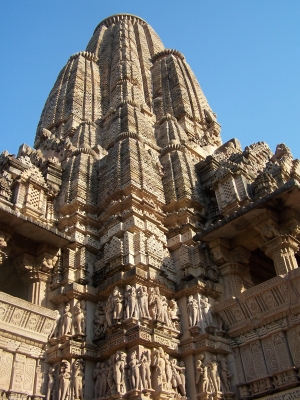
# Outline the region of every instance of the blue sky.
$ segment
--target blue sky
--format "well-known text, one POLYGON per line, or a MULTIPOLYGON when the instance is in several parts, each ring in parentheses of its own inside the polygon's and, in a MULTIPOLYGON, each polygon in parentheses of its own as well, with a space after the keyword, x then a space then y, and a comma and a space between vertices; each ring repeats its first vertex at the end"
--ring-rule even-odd
POLYGON ((183 53, 198 79, 203 90, 222 127, 221 135, 224 142, 234 137, 239 139, 243 147, 258 141, 266 141, 274 152, 277 143, 284 143, 291 148, 294 158, 300 158, 300 114, 299 110, 300 78, 300 0, 187 0, 183 1, 157 0, 106 0, 1 0, 0 5, 0 32, 1 54, 0 70, 1 82, 0 98, 1 136, 1 149, 15 154, 22 143, 33 144, 36 129, 43 106, 59 72, 73 53, 84 50, 97 24, 109 15, 122 12, 135 14, 146 20, 156 31, 166 47, 178 49, 183 53))

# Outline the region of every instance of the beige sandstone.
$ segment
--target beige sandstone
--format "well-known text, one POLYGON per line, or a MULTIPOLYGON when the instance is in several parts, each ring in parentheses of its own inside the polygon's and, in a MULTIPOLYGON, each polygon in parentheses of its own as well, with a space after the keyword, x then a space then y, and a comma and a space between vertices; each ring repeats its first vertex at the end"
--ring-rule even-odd
POLYGON ((300 276, 299 261, 300 211, 300 164, 284 144, 279 144, 274 155, 264 141, 250 145, 243 150, 235 138, 222 145, 219 124, 185 58, 179 51, 165 48, 154 30, 141 18, 126 13, 107 18, 98 25, 86 49, 71 56, 59 75, 45 104, 37 130, 34 147, 23 144, 16 156, 3 152, 0 157, 0 322, 0 394, 2 399, 63 400, 122 399, 135 400, 208 399, 300 399, 300 276))

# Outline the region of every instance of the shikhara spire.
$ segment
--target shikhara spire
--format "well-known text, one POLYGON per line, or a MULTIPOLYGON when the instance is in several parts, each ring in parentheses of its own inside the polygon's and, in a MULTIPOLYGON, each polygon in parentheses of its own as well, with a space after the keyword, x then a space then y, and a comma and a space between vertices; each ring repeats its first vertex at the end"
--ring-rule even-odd
POLYGON ((72 55, 58 76, 43 109, 37 129, 34 148, 22 144, 16 157, 3 151, 0 160, 0 321, 0 378, 0 395, 9 399, 83 400, 102 399, 166 400, 283 398, 281 392, 300 398, 299 386, 300 272, 298 265, 300 214, 300 164, 284 144, 278 145, 274 155, 263 141, 242 149, 237 139, 233 139, 222 145, 219 124, 183 54, 177 50, 164 48, 161 40, 146 21, 131 14, 117 14, 103 20, 96 28, 85 50, 72 55))

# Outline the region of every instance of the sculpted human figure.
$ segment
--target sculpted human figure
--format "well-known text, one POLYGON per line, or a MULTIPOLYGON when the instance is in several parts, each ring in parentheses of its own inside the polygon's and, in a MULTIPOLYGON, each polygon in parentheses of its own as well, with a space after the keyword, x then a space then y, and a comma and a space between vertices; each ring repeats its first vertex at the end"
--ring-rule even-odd
POLYGON ((167 326, 172 326, 171 321, 169 317, 168 308, 168 304, 167 300, 165 296, 161 296, 161 316, 160 320, 167 324, 167 326))
POLYGON ((206 326, 210 326, 213 325, 212 315, 211 310, 210 311, 211 306, 206 296, 201 296, 200 300, 201 314, 202 318, 205 323, 206 326))
POLYGON ((83 327, 85 327, 84 314, 81 308, 81 304, 79 301, 75 304, 74 309, 74 324, 75 332, 79 335, 84 335, 83 327))
POLYGON ((214 354, 208 362, 208 371, 209 377, 211 384, 212 388, 215 392, 220 391, 220 379, 218 371, 218 363, 214 354))
POLYGON ((70 311, 70 304, 66 304, 63 316, 62 325, 62 335, 70 334, 71 333, 72 321, 72 314, 70 311))
POLYGON ((166 380, 167 386, 170 390, 172 387, 172 382, 173 372, 170 360, 169 359, 169 355, 168 353, 164 353, 165 362, 166 380))
POLYGON ((140 359, 141 365, 141 377, 144 390, 145 389, 151 389, 151 381, 150 362, 150 357, 149 350, 144 350, 146 351, 143 351, 140 359))
POLYGON ((104 311, 104 307, 102 302, 99 302, 96 309, 94 319, 94 337, 96 337, 96 338, 101 336, 106 332, 107 326, 108 325, 104 311))
POLYGON ((198 308, 199 310, 198 302, 194 299, 192 295, 191 295, 188 297, 187 312, 189 320, 189 326, 192 327, 196 325, 197 325, 198 319, 198 308))
POLYGON ((81 302, 81 307, 83 315, 82 326, 82 331, 84 335, 86 332, 86 312, 87 314, 86 307, 86 301, 83 299, 81 302))
POLYGON ((166 376, 166 368, 165 355, 163 350, 160 346, 158 349, 154 350, 154 356, 153 365, 156 369, 157 373, 157 379, 158 389, 163 390, 166 386, 166 381, 167 383, 166 376))
POLYGON ((185 391, 185 376, 183 372, 184 370, 185 372, 185 365, 181 366, 177 365, 177 360, 173 359, 171 363, 172 373, 172 385, 173 389, 178 389, 180 394, 184 396, 186 394, 185 391))
POLYGON ((180 312, 179 308, 175 299, 171 299, 169 303, 168 310, 169 319, 171 322, 174 329, 179 329, 180 313, 180 312))
POLYGON ((84 368, 83 359, 79 359, 74 362, 73 378, 74 394, 74 398, 77 399, 83 400, 83 389, 84 379, 83 381, 84 373, 84 368))
POLYGON ((70 379, 71 378, 70 371, 70 363, 66 360, 62 360, 60 368, 59 381, 59 385, 58 400, 65 400, 68 395, 69 397, 70 379))
POLYGON ((114 307, 112 297, 112 295, 110 295, 107 300, 105 307, 105 315, 107 323, 108 326, 112 326, 113 320, 113 311, 114 307))
POLYGON ((119 350, 116 354, 113 367, 115 384, 116 384, 116 389, 117 393, 124 393, 125 391, 125 387, 124 372, 125 364, 126 354, 120 351, 119 350))
POLYGON ((48 374, 48 382, 47 391, 46 400, 50 400, 51 397, 55 388, 56 380, 56 370, 54 367, 50 367, 48 374))
POLYGON ((109 394, 114 394, 115 392, 114 374, 114 368, 113 355, 109 360, 108 362, 107 383, 109 390, 109 394))
POLYGON ((156 319, 163 321, 163 313, 162 296, 161 298, 159 287, 155 287, 154 290, 154 299, 156 306, 156 319))
POLYGON ((223 391, 224 393, 229 392, 230 392, 230 386, 229 379, 231 378, 231 374, 228 368, 225 357, 224 356, 220 356, 219 360, 220 366, 220 377, 222 385, 223 391))
POLYGON ((148 306, 148 298, 147 287, 145 286, 139 286, 137 289, 136 293, 138 301, 139 311, 141 317, 143 317, 150 318, 150 316, 148 306))
POLYGON ((57 338, 59 335, 59 331, 60 333, 61 328, 60 326, 62 321, 61 320, 61 316, 58 310, 55 310, 56 316, 56 321, 52 332, 49 337, 52 338, 57 338))
POLYGON ((198 387, 199 393, 203 392, 203 385, 202 381, 203 375, 202 361, 204 357, 203 355, 200 355, 198 359, 196 359, 196 377, 195 382, 198 387))
POLYGON ((185 366, 184 361, 180 361, 179 364, 180 369, 179 374, 181 379, 183 391, 182 394, 185 395, 186 395, 186 370, 185 366))
POLYGON ((94 391, 95 393, 95 398, 97 398, 101 397, 100 391, 100 387, 102 382, 101 375, 101 364, 99 361, 96 365, 96 367, 93 372, 93 379, 95 379, 94 391))
POLYGON ((123 310, 123 297, 119 290, 120 289, 116 286, 114 289, 111 300, 112 301, 113 311, 113 322, 116 323, 120 323, 122 318, 123 310))
POLYGON ((130 383, 131 389, 139 389, 140 387, 140 367, 141 363, 137 358, 137 352, 134 350, 131 355, 131 359, 129 363, 129 373, 130 383))
POLYGON ((137 305, 136 292, 135 288, 130 286, 131 285, 127 285, 125 291, 125 317, 128 318, 137 317, 137 305))
POLYGON ((150 315, 153 320, 156 320, 157 318, 157 312, 156 295, 154 289, 155 288, 150 287, 149 290, 149 309, 150 315))

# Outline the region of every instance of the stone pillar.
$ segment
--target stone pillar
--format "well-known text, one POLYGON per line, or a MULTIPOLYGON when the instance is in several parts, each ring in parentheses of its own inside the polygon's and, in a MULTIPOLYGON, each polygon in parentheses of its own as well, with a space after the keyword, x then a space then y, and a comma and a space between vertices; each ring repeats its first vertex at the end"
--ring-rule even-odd
POLYGON ((209 246, 215 262, 218 266, 224 281, 225 294, 225 298, 229 298, 233 296, 237 296, 245 290, 243 281, 242 277, 245 277, 248 273, 248 267, 244 264, 248 264, 251 253, 243 247, 239 246, 235 248, 231 249, 229 240, 219 238, 210 243, 209 242, 209 246))
POLYGON ((299 241, 290 235, 280 235, 263 244, 261 248, 265 253, 269 257, 273 259, 276 272, 277 275, 282 275, 294 269, 298 268, 298 264, 294 254, 299 250, 299 241))
POLYGON ((225 293, 226 298, 239 295, 245 290, 243 282, 242 277, 246 275, 248 271, 248 268, 238 263, 226 263, 220 266, 219 269, 224 281, 225 293))
POLYGON ((0 265, 4 262, 8 255, 7 247, 7 243, 11 237, 13 232, 14 231, 10 228, 2 224, 0 224, 0 265))

